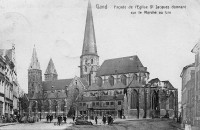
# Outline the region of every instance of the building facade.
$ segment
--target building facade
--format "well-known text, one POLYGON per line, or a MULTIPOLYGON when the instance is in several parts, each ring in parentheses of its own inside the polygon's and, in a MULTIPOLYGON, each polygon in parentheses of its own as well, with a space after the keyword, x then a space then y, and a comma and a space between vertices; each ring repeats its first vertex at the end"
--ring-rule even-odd
POLYGON ((191 121, 192 125, 194 125, 194 118, 193 120, 195 108, 194 106, 195 92, 195 65, 194 63, 189 65, 188 65, 184 67, 181 74, 182 82, 182 86, 181 93, 182 97, 181 101, 182 111, 182 120, 183 122, 190 121, 191 121))
POLYGON ((15 59, 15 47, 13 44, 12 49, 0 49, 0 115, 3 115, 7 117, 10 117, 11 114, 14 114, 13 110, 16 110, 14 111, 18 112, 18 91, 19 85, 17 81, 17 77, 15 59))
POLYGON ((74 102, 78 94, 82 92, 88 85, 87 81, 85 79, 77 77, 72 78, 68 79, 58 79, 58 75, 56 70, 52 59, 51 58, 49 62, 46 70, 44 74, 45 79, 46 80, 42 81, 42 71, 40 68, 40 64, 37 55, 35 47, 34 46, 31 62, 28 71, 28 87, 29 109, 29 114, 39 116, 46 117, 47 114, 51 114, 55 116, 62 114, 63 115, 67 115, 71 107, 74 106, 74 102))
POLYGON ((116 117, 122 117, 122 115, 128 118, 134 118, 153 117, 151 116, 158 117, 163 116, 169 113, 170 117, 177 117, 178 109, 178 91, 173 87, 169 81, 165 81, 155 80, 149 81, 149 73, 146 67, 144 67, 140 60, 138 56, 132 56, 105 60, 101 66, 99 66, 99 57, 97 53, 97 48, 94 27, 91 5, 89 1, 88 5, 84 39, 82 53, 81 57, 80 73, 80 77, 86 77, 89 84, 89 88, 79 95, 77 102, 77 115, 83 115, 88 116, 92 118, 96 115, 101 116, 108 114, 110 114, 116 117))
POLYGON ((194 114, 193 119, 194 125, 200 127, 200 55, 199 57, 200 51, 200 43, 197 43, 192 50, 192 53, 196 54, 195 55, 195 72, 194 76, 195 74, 195 78, 194 85, 195 83, 194 92, 194 114))

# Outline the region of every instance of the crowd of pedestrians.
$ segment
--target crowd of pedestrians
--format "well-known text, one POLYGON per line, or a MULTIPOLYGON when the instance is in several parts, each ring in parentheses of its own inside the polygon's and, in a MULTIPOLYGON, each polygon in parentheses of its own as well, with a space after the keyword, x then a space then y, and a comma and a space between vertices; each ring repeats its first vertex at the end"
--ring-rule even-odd
POLYGON ((106 116, 104 115, 102 119, 103 124, 105 125, 107 120, 108 125, 112 124, 113 122, 114 121, 112 116, 110 115, 106 116))

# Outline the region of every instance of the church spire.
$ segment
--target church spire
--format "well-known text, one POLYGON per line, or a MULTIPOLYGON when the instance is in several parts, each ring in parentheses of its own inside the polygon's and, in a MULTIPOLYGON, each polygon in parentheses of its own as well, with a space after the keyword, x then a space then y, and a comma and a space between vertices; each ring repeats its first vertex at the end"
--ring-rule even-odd
POLYGON ((31 64, 30 62, 29 70, 32 69, 36 69, 40 70, 40 64, 38 60, 37 53, 36 54, 35 44, 34 46, 32 55, 31 64))
POLYGON ((56 74, 57 76, 57 72, 54 65, 52 58, 51 58, 48 64, 45 74, 56 74))
POLYGON ((84 55, 91 54, 98 55, 97 52, 96 42, 95 35, 94 26, 92 13, 92 9, 90 1, 88 3, 87 13, 86 22, 84 37, 83 47, 82 52, 82 56, 84 55))
POLYGON ((48 64, 46 71, 44 75, 45 75, 45 81, 50 81, 57 80, 58 75, 53 62, 52 58, 51 58, 48 64))

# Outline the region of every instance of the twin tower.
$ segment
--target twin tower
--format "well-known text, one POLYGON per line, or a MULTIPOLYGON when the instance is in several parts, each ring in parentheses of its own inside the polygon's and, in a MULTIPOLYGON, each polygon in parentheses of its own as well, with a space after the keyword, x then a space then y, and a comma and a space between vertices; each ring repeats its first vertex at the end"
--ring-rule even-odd
MULTIPOLYGON (((92 9, 90 1, 89 0, 88 5, 87 12, 85 29, 84 36, 83 46, 82 50, 82 54, 80 57, 80 78, 84 78, 88 81, 89 85, 90 85, 95 82, 95 78, 97 70, 99 67, 99 57, 97 53, 97 49, 96 42, 94 26, 93 20, 92 9)), ((40 68, 40 63, 39 63, 35 47, 34 48, 33 50, 31 62, 28 71, 28 92, 30 97, 32 97, 35 91, 37 94, 38 92, 42 92, 43 87, 42 86, 42 71, 40 68)), ((45 81, 52 81, 57 80, 58 75, 56 70, 52 59, 50 59, 50 60, 44 75, 45 75, 45 81)))

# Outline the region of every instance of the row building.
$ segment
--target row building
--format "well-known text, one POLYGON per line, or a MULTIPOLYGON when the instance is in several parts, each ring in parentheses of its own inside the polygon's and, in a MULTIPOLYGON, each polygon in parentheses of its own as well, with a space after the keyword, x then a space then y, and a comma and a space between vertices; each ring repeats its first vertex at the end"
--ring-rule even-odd
POLYGON ((181 92, 182 100, 181 102, 182 110, 183 123, 189 123, 194 126, 200 127, 200 43, 198 42, 194 47, 191 52, 195 54, 195 62, 184 67, 181 74, 182 82, 182 94, 181 92))
POLYGON ((8 118, 14 114, 17 114, 19 111, 19 94, 21 90, 21 89, 18 83, 17 78, 16 66, 15 57, 15 48, 14 43, 11 49, 0 49, 0 114, 1 118, 3 116, 8 117, 8 118))

